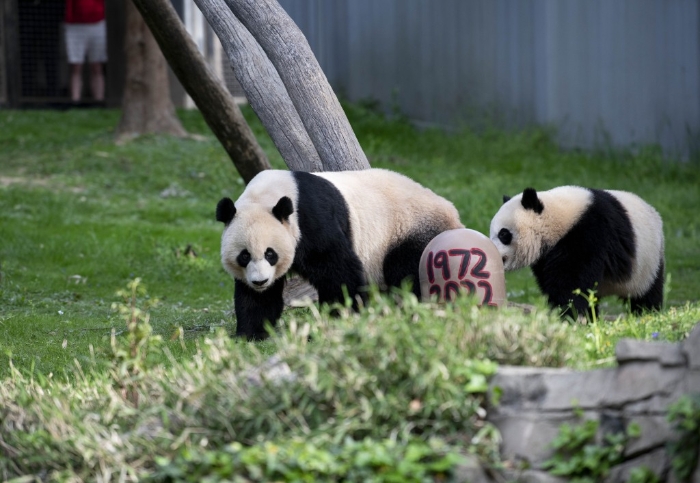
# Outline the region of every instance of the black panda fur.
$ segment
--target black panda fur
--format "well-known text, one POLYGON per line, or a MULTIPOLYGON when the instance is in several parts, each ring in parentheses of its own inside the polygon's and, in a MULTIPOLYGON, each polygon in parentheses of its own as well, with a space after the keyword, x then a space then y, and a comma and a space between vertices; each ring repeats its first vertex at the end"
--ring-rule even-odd
POLYGON ((298 202, 299 226, 302 235, 296 250, 292 269, 308 280, 311 285, 315 287, 319 295, 319 303, 329 303, 343 300, 342 285, 332 281, 340 278, 346 286, 349 294, 354 297, 367 282, 363 273, 363 266, 352 246, 352 232, 348 206, 341 193, 333 184, 322 178, 306 172, 294 172, 293 175, 297 183, 299 194, 298 202))
MULTIPOLYGON (((217 207, 217 219, 226 225, 222 238, 222 262, 235 281, 235 308, 237 320, 236 335, 258 339, 266 337, 265 320, 275 324, 282 312, 285 274, 292 270, 307 279, 318 292, 320 303, 342 302, 344 298, 343 286, 357 309, 358 299, 366 300, 365 289, 369 282, 398 287, 407 278, 413 282, 414 293, 419 296, 418 271, 419 261, 423 250, 430 240, 443 231, 463 227, 452 204, 402 175, 385 170, 373 170, 336 173, 316 173, 277 171, 267 171, 258 175, 235 204, 228 198, 221 199, 217 207), (247 281, 247 270, 235 261, 241 248, 250 245, 243 233, 252 235, 266 232, 280 237, 282 249, 276 250, 282 264, 265 280, 247 281), (245 215, 247 209, 250 220, 240 228, 235 227, 237 218, 245 215), (280 208, 280 204, 286 205, 285 199, 289 201, 291 213, 280 208), (282 211, 285 216, 275 216, 274 210, 282 211), (294 260, 285 259, 291 250, 294 260)), ((255 241, 266 245, 259 250, 266 250, 273 242, 255 241)))
POLYGON ((506 270, 513 270, 529 264, 539 286, 551 305, 564 309, 563 315, 570 315, 570 303, 579 315, 589 312, 588 302, 581 296, 574 296, 573 291, 578 288, 586 295, 589 289, 595 289, 599 296, 616 295, 629 300, 633 313, 661 309, 663 301, 664 265, 662 222, 656 210, 631 193, 574 187, 562 187, 546 192, 538 193, 530 187, 513 199, 504 198, 504 205, 492 220, 490 235, 503 257, 506 270), (548 210, 559 210, 558 219, 546 221, 548 210), (524 257, 517 253, 527 251, 517 247, 519 242, 530 251, 524 257), (527 237, 538 232, 531 241, 527 237))

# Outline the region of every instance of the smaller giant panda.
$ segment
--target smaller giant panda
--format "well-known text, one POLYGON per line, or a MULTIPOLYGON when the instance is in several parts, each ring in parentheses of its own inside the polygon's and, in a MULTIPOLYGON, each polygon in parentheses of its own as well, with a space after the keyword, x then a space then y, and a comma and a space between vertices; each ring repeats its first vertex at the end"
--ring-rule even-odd
POLYGON ((216 211, 216 220, 225 223, 221 245, 222 266, 235 280, 234 304, 237 321, 236 335, 260 339, 266 336, 265 321, 275 324, 283 309, 283 291, 286 274, 291 270, 306 278, 317 291, 321 303, 343 302, 345 289, 357 309, 357 296, 364 300, 368 281, 381 287, 398 286, 407 278, 413 281, 413 292, 420 297, 419 262, 424 248, 437 235, 444 231, 463 227, 456 209, 450 202, 401 174, 381 169, 357 171, 313 173, 267 170, 255 176, 235 203, 229 198, 220 199, 216 211))
POLYGON ((629 300, 634 313, 661 308, 663 300, 664 270, 664 241, 661 217, 655 209, 634 194, 622 191, 590 189, 573 186, 565 186, 538 193, 531 187, 512 198, 504 197, 504 203, 491 221, 490 237, 500 251, 506 271, 530 266, 540 288, 553 306, 565 309, 564 315, 570 315, 570 302, 579 315, 589 312, 588 302, 581 296, 574 296, 573 291, 578 288, 586 296, 590 288, 596 290, 599 297, 613 295, 629 300))

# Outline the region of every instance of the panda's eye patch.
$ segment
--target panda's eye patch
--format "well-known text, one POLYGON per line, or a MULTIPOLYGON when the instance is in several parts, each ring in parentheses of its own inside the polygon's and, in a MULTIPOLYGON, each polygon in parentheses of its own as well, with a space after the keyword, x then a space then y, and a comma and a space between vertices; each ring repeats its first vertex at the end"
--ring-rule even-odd
POLYGON ((273 266, 277 263, 279 258, 277 253, 272 248, 268 248, 265 252, 264 256, 268 263, 273 266))
POLYGON ((239 265, 244 268, 248 265, 251 259, 251 256, 247 249, 245 249, 237 256, 236 260, 239 265))
POLYGON ((509 245, 511 243, 512 239, 512 234, 508 229, 504 228, 503 228, 499 231, 498 236, 499 240, 505 245, 509 245))

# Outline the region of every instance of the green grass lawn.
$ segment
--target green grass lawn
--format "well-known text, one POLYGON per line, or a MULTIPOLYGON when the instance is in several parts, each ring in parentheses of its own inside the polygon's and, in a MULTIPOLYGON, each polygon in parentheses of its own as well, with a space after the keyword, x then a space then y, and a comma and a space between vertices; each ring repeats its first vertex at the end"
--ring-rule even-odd
MULTIPOLYGON (((114 293, 139 276, 159 305, 150 311, 154 331, 163 336, 175 357, 194 353, 204 336, 222 326, 232 333, 232 282, 220 266, 218 250, 221 227, 214 219, 215 204, 224 195, 236 198, 245 187, 225 153, 206 126, 198 112, 184 111, 179 114, 189 132, 203 136, 185 139, 149 135, 123 145, 114 145, 112 134, 119 117, 117 110, 22 111, 0 110, 0 376, 7 375, 10 357, 17 368, 47 373, 72 372, 76 359, 81 365, 104 362, 113 328, 120 334, 125 324, 111 308, 119 299, 114 293), (184 328, 184 345, 173 337, 184 328)), ((401 171, 454 202, 466 226, 487 234, 490 220, 499 207, 504 194, 516 194, 529 185, 541 190, 565 184, 634 191, 658 209, 665 222, 667 272, 670 279, 667 305, 684 317, 683 328, 697 315, 700 292, 700 165, 663 160, 655 148, 640 149, 637 154, 592 154, 559 151, 544 131, 518 133, 418 131, 402 121, 391 121, 358 106, 346 106, 351 123, 373 166, 401 171)), ((528 269, 506 275, 509 301, 541 303, 541 296, 528 269)), ((248 109, 244 112, 275 167, 285 167, 255 116, 248 109)), ((642 329, 633 322, 623 322, 630 334, 646 337, 670 324, 667 319, 655 319, 642 329)), ((622 306, 611 300, 603 306, 603 313, 616 314, 622 306)))

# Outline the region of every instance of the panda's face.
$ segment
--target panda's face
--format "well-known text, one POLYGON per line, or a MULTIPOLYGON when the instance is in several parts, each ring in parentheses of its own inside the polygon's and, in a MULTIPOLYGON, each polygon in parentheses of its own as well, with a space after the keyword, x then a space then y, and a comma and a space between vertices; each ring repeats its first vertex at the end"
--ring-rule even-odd
POLYGON ((541 210, 527 209, 522 205, 522 195, 518 195, 507 200, 493 218, 490 227, 490 239, 496 246, 502 258, 505 270, 510 271, 529 266, 536 262, 542 252, 543 246, 543 240, 538 227, 542 225, 543 218, 541 210))
POLYGON ((526 188, 522 193, 511 198, 504 197, 504 203, 491 221, 490 230, 490 237, 498 249, 502 257, 505 270, 515 270, 535 263, 562 239, 562 238, 580 218, 591 202, 591 192, 583 188, 572 186, 564 186, 538 193, 532 188, 526 188))
POLYGON ((260 292, 267 290, 274 282, 289 271, 293 262, 297 238, 289 219, 278 219, 269 210, 259 206, 250 206, 237 211, 233 219, 227 226, 222 236, 222 263, 226 271, 235 278, 244 282, 251 288, 260 292))

